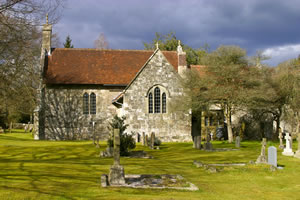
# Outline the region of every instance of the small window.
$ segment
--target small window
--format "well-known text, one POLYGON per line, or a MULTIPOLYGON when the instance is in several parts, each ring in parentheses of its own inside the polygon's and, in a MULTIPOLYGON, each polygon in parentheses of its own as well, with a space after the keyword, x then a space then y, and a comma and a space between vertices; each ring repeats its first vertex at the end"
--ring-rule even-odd
POLYGON ((89 114, 89 97, 88 93, 84 93, 83 98, 83 114, 89 114))
POLYGON ((166 113, 166 93, 163 93, 162 96, 162 113, 166 113))
POLYGON ((160 99, 160 90, 157 86, 154 90, 154 112, 156 113, 160 113, 160 102, 161 104, 160 99))
POLYGON ((149 93, 148 99, 149 109, 149 113, 153 113, 153 97, 152 93, 149 93))
POLYGON ((96 97, 95 93, 91 93, 90 98, 90 114, 96 114, 96 97))

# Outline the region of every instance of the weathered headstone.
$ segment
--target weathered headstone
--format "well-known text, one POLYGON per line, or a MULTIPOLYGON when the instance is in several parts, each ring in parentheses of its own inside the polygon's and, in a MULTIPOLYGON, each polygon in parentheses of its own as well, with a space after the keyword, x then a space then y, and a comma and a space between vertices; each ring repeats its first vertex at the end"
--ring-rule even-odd
POLYGON ((282 155, 291 156, 295 155, 294 154, 293 149, 292 151, 291 140, 290 140, 291 138, 288 132, 286 132, 286 137, 285 135, 286 143, 286 148, 285 146, 283 153, 282 151, 282 155))
POLYGON ((153 149, 154 149, 155 135, 155 134, 153 131, 151 134, 151 143, 150 148, 153 149))
POLYGON ((236 139, 235 143, 235 147, 240 148, 240 144, 241 140, 240 136, 237 136, 236 139))
POLYGON ((213 147, 211 142, 210 141, 210 133, 208 129, 206 131, 206 137, 205 150, 213 150, 213 147))
POLYGON ((148 135, 146 135, 145 138, 145 142, 146 146, 149 146, 148 139, 148 135))
POLYGON ((210 132, 210 140, 213 141, 213 134, 214 133, 210 132))
POLYGON ((112 185, 124 185, 125 183, 125 175, 123 166, 120 165, 120 130, 118 129, 114 129, 114 164, 110 167, 109 178, 108 176, 109 184, 112 185))
POLYGON ((136 136, 136 143, 140 142, 140 135, 137 131, 136 136))
POLYGON ((146 139, 145 136, 145 132, 143 132, 142 139, 142 145, 145 146, 145 145, 146 141, 145 143, 146 139))
POLYGON ((284 149, 283 140, 282 141, 283 137, 282 130, 283 129, 279 128, 279 137, 278 137, 280 141, 279 149, 284 149))
POLYGON ((201 135, 196 135, 198 136, 194 136, 194 148, 199 149, 201 149, 201 135))
POLYGON ((298 133, 297 136, 298 145, 298 149, 295 154, 294 156, 297 158, 300 158, 300 133, 298 133))
POLYGON ((266 141, 266 138, 263 138, 262 142, 261 153, 259 157, 257 158, 256 163, 259 164, 263 164, 261 163, 265 164, 267 163, 266 152, 265 154, 266 148, 266 143, 267 145, 266 141))
POLYGON ((272 146, 271 145, 268 149, 268 164, 273 165, 275 167, 277 167, 277 151, 276 147, 272 146))

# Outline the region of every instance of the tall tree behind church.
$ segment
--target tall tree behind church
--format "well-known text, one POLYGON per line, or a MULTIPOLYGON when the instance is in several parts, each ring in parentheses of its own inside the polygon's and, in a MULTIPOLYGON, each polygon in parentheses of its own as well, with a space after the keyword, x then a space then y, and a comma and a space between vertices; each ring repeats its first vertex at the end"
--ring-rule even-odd
POLYGON ((74 45, 73 47, 72 41, 69 35, 66 37, 66 40, 64 44, 63 43, 64 47, 65 48, 74 48, 74 45))
MULTIPOLYGON (((176 51, 177 49, 178 44, 178 40, 174 32, 171 32, 167 34, 163 35, 157 32, 155 34, 155 38, 150 42, 149 43, 143 42, 145 50, 152 50, 156 48, 156 44, 158 43, 159 47, 160 50, 171 51, 176 51)), ((204 55, 208 52, 208 48, 206 44, 204 48, 202 48, 194 49, 185 44, 181 43, 181 45, 186 53, 187 60, 187 64, 189 65, 193 65, 202 64, 202 59, 204 55)))
POLYGON ((94 42, 94 48, 102 50, 100 49, 107 49, 109 48, 109 44, 104 34, 105 33, 101 33, 98 37, 94 42))

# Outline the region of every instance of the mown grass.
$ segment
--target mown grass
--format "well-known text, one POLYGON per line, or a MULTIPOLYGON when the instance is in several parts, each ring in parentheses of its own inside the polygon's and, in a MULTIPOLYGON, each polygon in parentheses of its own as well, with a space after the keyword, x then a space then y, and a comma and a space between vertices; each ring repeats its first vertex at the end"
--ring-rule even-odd
MULTIPOLYGON (((138 189, 120 188, 100 188, 100 174, 108 174, 110 166, 113 162, 112 158, 99 158, 99 152, 107 147, 103 141, 100 149, 95 148, 90 141, 34 141, 29 133, 25 134, 19 131, 11 134, 0 134, 0 199, 93 199, 147 199, 177 199, 279 199, 300 199, 300 159, 283 156, 278 150, 278 164, 285 168, 271 173, 267 165, 251 165, 244 167, 226 167, 220 172, 212 174, 205 170, 194 166, 192 161, 197 160, 207 163, 213 163, 248 162, 256 159, 260 152, 260 142, 242 142, 241 151, 215 152, 206 152, 193 149, 191 143, 163 143, 160 150, 151 150, 138 144, 136 150, 145 150, 155 158, 153 159, 121 158, 121 163, 125 168, 125 173, 130 174, 181 174, 184 178, 198 186, 200 190, 195 192, 171 190, 138 189)), ((234 148, 235 145, 214 141, 214 148, 234 148)), ((278 144, 270 142, 267 144, 278 146, 278 144)), ((294 141, 294 150, 297 145, 294 141)))

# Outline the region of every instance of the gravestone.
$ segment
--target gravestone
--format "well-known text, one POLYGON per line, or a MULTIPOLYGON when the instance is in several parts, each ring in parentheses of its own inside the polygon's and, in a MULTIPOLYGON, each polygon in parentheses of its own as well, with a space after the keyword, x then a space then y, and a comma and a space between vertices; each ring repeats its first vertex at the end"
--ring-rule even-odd
POLYGON ((145 136, 145 132, 143 132, 143 134, 142 138, 143 136, 142 140, 142 144, 144 147, 146 142, 144 141, 146 140, 145 136))
POLYGON ((282 141, 283 137, 282 130, 283 129, 279 128, 279 137, 278 137, 280 141, 279 149, 284 149, 283 140, 282 141))
POLYGON ((206 131, 206 137, 205 150, 213 150, 213 147, 211 142, 210 141, 210 133, 208 129, 206 131))
POLYGON ((286 141, 286 145, 283 152, 282 151, 282 155, 289 156, 293 156, 294 154, 293 150, 292 149, 291 142, 291 138, 288 132, 286 132, 286 136, 285 137, 286 141))
POLYGON ((146 146, 149 146, 148 139, 148 135, 146 135, 145 138, 145 142, 146 146))
POLYGON ((150 148, 153 149, 154 149, 155 135, 155 134, 153 131, 151 134, 151 141, 150 148))
POLYGON ((268 149, 268 164, 273 165, 275 167, 277 167, 277 151, 276 147, 272 146, 271 145, 268 149))
POLYGON ((114 129, 114 153, 113 151, 114 157, 114 163, 110 168, 110 170, 108 180, 110 185, 124 185, 125 183, 125 176, 124 169, 122 165, 120 165, 120 130, 118 129, 114 129))
POLYGON ((136 136, 136 143, 139 143, 140 141, 140 135, 137 131, 136 136))
POLYGON ((197 149, 201 149, 201 135, 196 135, 198 136, 194 136, 194 147, 197 149))
POLYGON ((265 154, 266 148, 266 138, 263 138, 261 145, 262 143, 261 152, 261 153, 259 157, 257 158, 256 163, 259 164, 265 164, 267 163, 266 152, 265 154))
POLYGON ((298 149, 295 154, 294 156, 297 158, 300 158, 300 133, 298 133, 297 136, 298 145, 298 149))
POLYGON ((210 140, 213 141, 213 133, 211 131, 210 136, 210 140))
POLYGON ((235 147, 240 148, 240 144, 241 140, 240 136, 237 136, 236 139, 235 143, 235 147))

